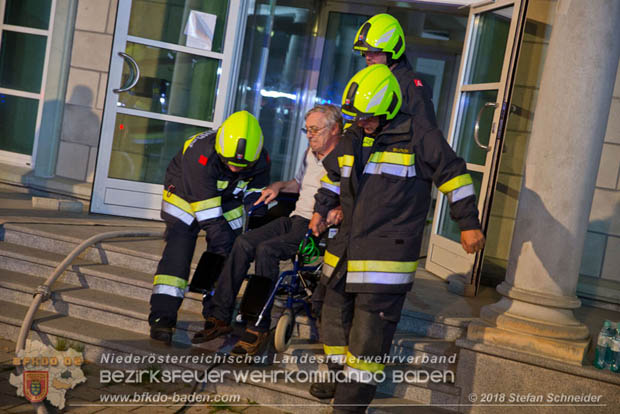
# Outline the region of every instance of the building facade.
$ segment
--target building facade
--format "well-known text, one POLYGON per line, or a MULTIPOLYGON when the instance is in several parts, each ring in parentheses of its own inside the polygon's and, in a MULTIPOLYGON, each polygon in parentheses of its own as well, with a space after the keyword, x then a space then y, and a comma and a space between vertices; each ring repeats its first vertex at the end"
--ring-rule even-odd
MULTIPOLYGON (((273 162, 273 179, 289 179, 299 164, 306 143, 301 131, 304 112, 320 101, 337 103, 349 77, 364 66, 364 60, 350 52, 356 30, 369 16, 386 11, 398 18, 406 32, 408 57, 422 81, 431 85, 440 127, 472 171, 487 225, 488 244, 484 255, 475 261, 459 256, 454 229, 441 198, 436 201, 426 268, 445 278, 458 274, 466 286, 478 283, 469 273, 473 265, 483 282, 501 286, 506 277, 524 181, 528 153, 548 51, 556 22, 566 16, 570 1, 558 0, 500 0, 486 4, 465 1, 429 2, 286 0, 46 0, 1 0, 0 7, 0 181, 89 200, 92 212, 157 219, 164 169, 185 138, 200 130, 216 128, 232 111, 247 109, 259 118, 273 162), (476 146, 472 131, 478 125, 480 146, 476 146), (459 8, 454 3, 473 3, 473 8, 459 8)), ((591 207, 584 246, 577 254, 581 257, 577 294, 583 302, 618 310, 620 304, 620 220, 620 73, 616 51, 609 49, 617 76, 605 85, 611 96, 604 123, 597 126, 605 131, 595 176, 593 198, 573 201, 591 207)), ((568 102, 559 112, 582 110, 568 102)), ((605 0, 598 0, 591 8, 606 7, 605 0)))

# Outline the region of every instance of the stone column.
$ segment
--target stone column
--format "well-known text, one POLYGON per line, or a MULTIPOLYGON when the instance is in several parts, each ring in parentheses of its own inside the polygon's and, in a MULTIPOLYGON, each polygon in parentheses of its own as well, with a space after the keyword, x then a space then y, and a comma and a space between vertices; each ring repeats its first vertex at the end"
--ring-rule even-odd
POLYGON ((481 309, 481 322, 472 323, 468 329, 468 339, 580 365, 589 342, 588 329, 573 317, 573 309, 580 307, 576 292, 581 258, 620 53, 620 37, 617 26, 620 15, 620 0, 579 1, 575 0, 559 0, 541 81, 531 135, 527 151, 524 180, 521 190, 506 279, 497 289, 504 297, 498 302, 481 309))

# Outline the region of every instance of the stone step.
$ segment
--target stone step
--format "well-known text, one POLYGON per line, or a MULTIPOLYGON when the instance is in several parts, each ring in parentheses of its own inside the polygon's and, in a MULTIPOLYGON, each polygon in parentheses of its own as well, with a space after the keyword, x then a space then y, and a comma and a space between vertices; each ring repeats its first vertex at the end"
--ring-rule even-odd
MULTIPOLYGON (((33 324, 29 337, 52 345, 59 337, 84 344, 84 355, 86 360, 101 364, 103 354, 112 354, 119 357, 130 356, 170 355, 179 357, 188 355, 202 357, 213 354, 200 347, 190 347, 176 342, 170 347, 149 340, 147 336, 131 330, 126 330, 97 323, 40 310, 33 324)), ((309 404, 316 409, 312 412, 323 412, 318 409, 327 408, 326 401, 320 401, 311 396, 307 391, 309 383, 290 383, 282 381, 261 383, 249 381, 243 384, 237 383, 229 373, 223 382, 214 384, 214 391, 219 394, 239 394, 244 398, 264 404, 287 404, 286 411, 291 412, 307 413, 309 404)), ((26 306, 0 301, 0 307, 4 310, 0 316, 0 337, 16 338, 22 321, 27 311, 26 306)), ((411 400, 379 394, 373 403, 381 406, 372 409, 374 413, 392 412, 391 408, 386 412, 386 402, 403 406, 422 403, 411 400)), ((103 369, 116 369, 147 368, 143 363, 133 367, 122 362, 118 364, 104 364, 103 369)), ((200 370, 208 369, 208 365, 193 364, 181 364, 182 367, 200 370)), ((435 403, 443 398, 435 391, 429 391, 435 393, 430 400, 435 403)), ((224 370, 231 367, 224 365, 214 369, 224 370)), ((227 344, 221 343, 220 350, 225 349, 227 344)))
MULTIPOLYGON (((68 236, 67 226, 41 223, 36 224, 10 223, 3 226, 3 241, 23 246, 27 246, 59 254, 65 256, 83 241, 94 235, 107 232, 125 230, 146 231, 150 228, 140 227, 133 228, 127 227, 105 226, 73 226, 68 236)), ((154 275, 164 244, 163 238, 157 237, 124 237, 115 239, 106 240, 85 250, 79 257, 92 262, 116 265, 154 275)), ((153 231, 163 230, 154 226, 153 231)))
MULTIPOLYGON (((136 299, 118 296, 110 293, 58 282, 53 287, 50 300, 46 301, 41 305, 41 309, 107 325, 135 331, 144 334, 149 334, 148 315, 150 307, 148 302, 136 299)), ((44 282, 43 278, 4 270, 0 285, 0 299, 14 303, 29 305, 36 287, 44 282)), ((175 334, 178 341, 189 344, 194 332, 201 330, 204 322, 202 314, 181 309, 178 316, 177 328, 175 334)))
MULTIPOLYGON (((152 292, 153 275, 117 266, 92 262, 77 257, 58 280, 71 285, 89 288, 129 298, 148 301, 152 292)), ((58 264, 64 260, 64 255, 6 242, 0 242, 0 269, 46 278, 50 276, 58 264)), ((202 312, 202 296, 192 292, 188 292, 182 305, 182 309, 195 312, 202 312)))

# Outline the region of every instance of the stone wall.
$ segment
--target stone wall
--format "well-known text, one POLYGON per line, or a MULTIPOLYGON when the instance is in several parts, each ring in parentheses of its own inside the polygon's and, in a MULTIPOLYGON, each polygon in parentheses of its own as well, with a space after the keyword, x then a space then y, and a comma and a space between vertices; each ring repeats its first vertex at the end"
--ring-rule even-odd
POLYGON ((620 66, 619 66, 614 89, 605 138, 590 217, 590 221, 584 251, 581 268, 582 279, 588 282, 588 277, 620 282, 620 218, 620 66))
POLYGON ((107 81, 107 76, 112 45, 117 4, 118 0, 79 0, 72 49, 71 62, 66 97, 56 172, 58 176, 89 182, 93 181, 107 81))

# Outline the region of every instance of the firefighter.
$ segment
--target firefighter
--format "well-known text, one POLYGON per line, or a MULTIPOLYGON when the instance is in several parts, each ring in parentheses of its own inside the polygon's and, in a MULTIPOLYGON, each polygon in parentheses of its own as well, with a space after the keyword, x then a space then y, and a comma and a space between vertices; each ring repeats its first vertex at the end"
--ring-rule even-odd
POLYGON ((336 377, 343 375, 351 382, 321 382, 312 384, 310 391, 315 397, 326 398, 334 396, 335 413, 363 412, 375 395, 377 374, 385 367, 376 359, 383 360, 389 351, 406 295, 413 285, 433 183, 446 195, 450 203, 451 218, 460 226, 462 247, 470 254, 478 251, 484 246, 484 237, 480 229, 473 184, 464 161, 455 154, 439 130, 400 111, 402 100, 398 82, 387 66, 379 64, 362 69, 347 83, 342 100, 342 115, 352 123, 337 147, 323 160, 327 173, 316 196, 315 211, 310 226, 316 234, 325 228, 327 213, 340 203, 344 216, 338 235, 328 243, 320 282, 327 286, 322 312, 321 335, 330 371, 345 370, 336 377))
MULTIPOLYGON (((255 261, 256 274, 252 276, 246 288, 241 307, 244 317, 251 322, 242 336, 230 352, 237 355, 255 355, 263 352, 268 339, 271 319, 270 315, 271 309, 266 310, 264 317, 256 326, 256 318, 266 303, 278 277, 280 260, 289 259, 295 255, 304 236, 307 232, 309 223, 314 211, 315 193, 321 185, 320 181, 326 172, 322 165, 322 160, 337 144, 342 133, 342 117, 339 108, 332 105, 317 105, 306 113, 304 131, 307 136, 309 145, 296 176, 292 180, 272 183, 264 190, 257 202, 269 203, 275 199, 281 191, 299 193, 299 198, 290 216, 281 217, 266 224, 237 238, 221 273, 217 288, 209 307, 209 315, 206 319, 204 330, 197 332, 191 342, 196 343, 206 342, 231 331, 230 322, 235 308, 235 300, 252 261, 255 261)), ((338 224, 339 213, 335 211, 330 222, 338 224)))
POLYGON ((397 19, 388 14, 378 14, 366 21, 358 30, 352 50, 358 51, 364 56, 367 65, 380 64, 386 64, 390 69, 398 81, 402 95, 402 101, 401 112, 415 117, 417 122, 436 127, 437 122, 432 99, 432 90, 413 70, 405 53, 405 40, 403 30, 397 19))
MULTIPOLYGON (((201 258, 192 279, 202 279, 199 285, 208 290, 213 285, 237 235, 242 231, 243 207, 249 207, 257 200, 265 186, 269 183, 270 163, 267 152, 263 148, 263 135, 257 119, 247 111, 239 111, 228 117, 217 131, 207 131, 190 137, 169 164, 165 174, 161 216, 166 223, 165 247, 154 278, 154 285, 150 302, 151 308, 149 318, 151 338, 167 343, 171 342, 177 319, 177 313, 187 289, 190 267, 198 234, 202 228, 206 231, 207 250, 201 258)), ((203 304, 205 309, 210 296, 205 294, 203 304)))

